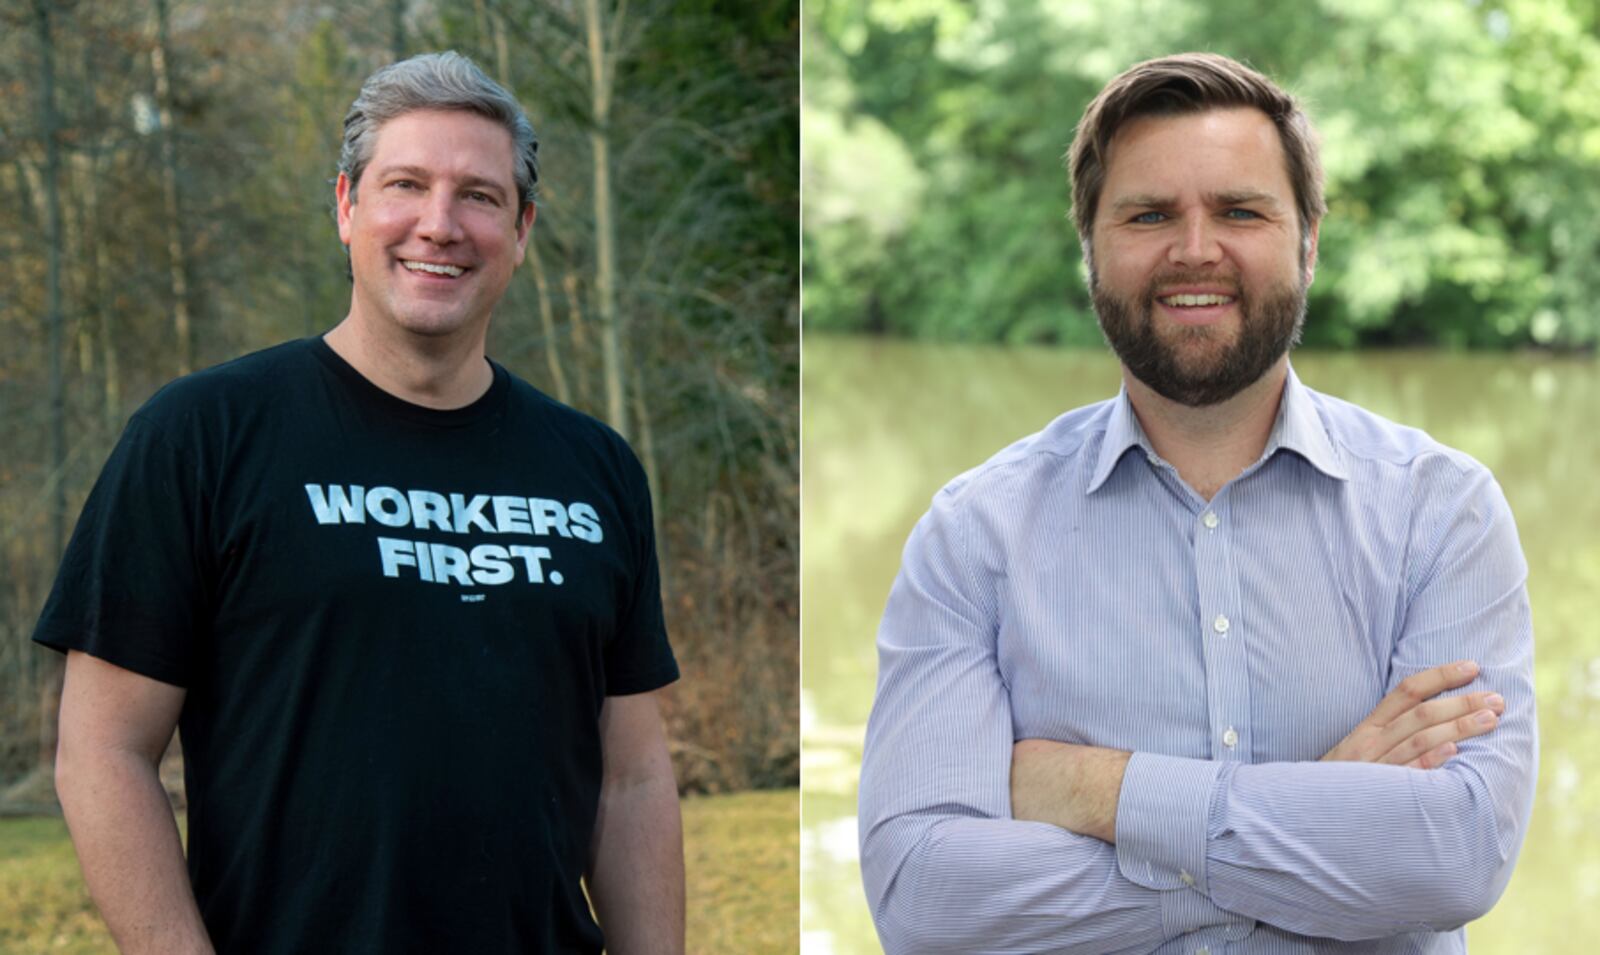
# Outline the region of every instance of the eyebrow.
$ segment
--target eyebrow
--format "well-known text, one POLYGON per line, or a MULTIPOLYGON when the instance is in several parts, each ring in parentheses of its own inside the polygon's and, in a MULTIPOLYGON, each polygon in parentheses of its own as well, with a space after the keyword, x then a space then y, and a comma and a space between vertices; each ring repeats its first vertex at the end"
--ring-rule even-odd
MULTIPOLYGON (((469 175, 460 180, 459 186, 463 188, 476 189, 495 192, 502 200, 508 194, 504 186, 495 180, 473 175, 469 175)), ((382 168, 379 172, 380 178, 396 174, 401 174, 418 179, 429 180, 433 179, 433 174, 425 168, 411 165, 395 165, 382 168)))
MULTIPOLYGON (((1234 206, 1254 204, 1266 205, 1275 208, 1281 208, 1281 204, 1277 198, 1269 193, 1255 190, 1226 190, 1206 193, 1203 197, 1208 204, 1214 206, 1234 206)), ((1159 209, 1168 208, 1177 204, 1176 197, 1153 194, 1137 194, 1119 198, 1112 206, 1113 212, 1120 212, 1125 209, 1138 208, 1152 208, 1159 209)))

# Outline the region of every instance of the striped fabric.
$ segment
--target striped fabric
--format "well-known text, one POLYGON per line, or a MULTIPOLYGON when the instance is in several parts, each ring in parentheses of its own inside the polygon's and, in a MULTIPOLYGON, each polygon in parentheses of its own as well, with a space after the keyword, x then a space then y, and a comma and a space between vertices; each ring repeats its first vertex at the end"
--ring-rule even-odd
POLYGON ((1464 953, 1464 923, 1486 912, 1506 886, 1529 819, 1538 758, 1526 565, 1503 493, 1482 465, 1411 430, 1304 387, 1291 371, 1264 456, 1206 503, 1154 453, 1123 395, 1070 413, 945 486, 912 534, 880 628, 878 690, 868 729, 860 789, 862 869, 871 908, 887 952, 1464 953), (1463 657, 1480 662, 1480 677, 1456 693, 1494 689, 1507 700, 1502 724, 1433 772, 1386 765, 1317 762, 1406 675, 1463 657), (1044 738, 1130 750, 1113 844, 1010 817, 1009 764, 1014 740, 1044 738))

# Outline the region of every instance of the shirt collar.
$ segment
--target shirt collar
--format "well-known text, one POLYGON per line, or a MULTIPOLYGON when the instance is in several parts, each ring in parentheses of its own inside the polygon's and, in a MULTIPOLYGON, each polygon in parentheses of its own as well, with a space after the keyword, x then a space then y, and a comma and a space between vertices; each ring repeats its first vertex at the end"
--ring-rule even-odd
POLYGON ((1124 453, 1131 448, 1140 447, 1149 455, 1154 452, 1132 408, 1125 383, 1113 402, 1094 470, 1085 493, 1092 494, 1106 481, 1124 453))
POLYGON ((1330 477, 1340 480, 1350 480, 1350 474, 1342 457, 1334 446, 1312 399, 1311 391, 1302 384, 1290 365, 1277 420, 1270 434, 1262 460, 1268 459, 1280 448, 1296 452, 1315 468, 1330 477))
MULTIPOLYGON (((1291 365, 1288 369, 1278 413, 1261 460, 1265 461, 1280 449, 1294 451, 1323 473, 1338 480, 1348 480, 1350 475, 1329 437, 1311 398, 1310 391, 1300 382, 1291 365)), ((1092 494, 1106 481, 1125 452, 1137 446, 1153 457, 1155 452, 1137 419, 1124 384, 1113 402, 1094 470, 1085 493, 1092 494)))

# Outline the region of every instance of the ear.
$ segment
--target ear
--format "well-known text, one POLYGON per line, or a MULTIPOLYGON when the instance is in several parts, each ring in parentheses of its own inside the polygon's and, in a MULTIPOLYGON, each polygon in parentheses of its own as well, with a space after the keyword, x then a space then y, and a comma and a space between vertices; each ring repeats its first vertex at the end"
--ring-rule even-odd
POLYGON ((339 234, 341 242, 347 246, 350 244, 351 228, 351 214, 354 201, 351 188, 351 183, 346 173, 340 172, 336 181, 336 214, 339 234))
POLYGON ((1311 224, 1303 260, 1304 286, 1309 287, 1313 281, 1317 257, 1320 219, 1311 224))
POLYGON ((517 264, 523 260, 527 244, 531 236, 531 230, 537 214, 537 208, 532 201, 526 203, 517 218, 516 228, 517 232, 517 264))

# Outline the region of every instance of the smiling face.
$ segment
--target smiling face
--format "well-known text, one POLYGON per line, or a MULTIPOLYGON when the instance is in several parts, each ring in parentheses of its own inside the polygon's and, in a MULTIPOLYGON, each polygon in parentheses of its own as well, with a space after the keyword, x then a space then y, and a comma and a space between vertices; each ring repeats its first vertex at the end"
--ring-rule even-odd
POLYGON ((1311 224, 1304 256, 1293 192, 1276 128, 1265 114, 1249 107, 1170 116, 1145 116, 1127 122, 1111 141, 1104 184, 1093 225, 1090 263, 1091 291, 1102 329, 1120 360, 1134 377, 1168 399, 1193 407, 1227 400, 1262 377, 1288 351, 1298 336, 1315 259, 1316 224, 1311 224))
POLYGON ((436 338, 462 335, 483 338, 491 312, 523 257, 535 208, 518 209, 511 136, 496 122, 467 111, 418 110, 394 118, 378 129, 370 158, 354 194, 347 177, 341 173, 336 188, 339 234, 349 249, 353 282, 351 317, 375 335, 436 338))

